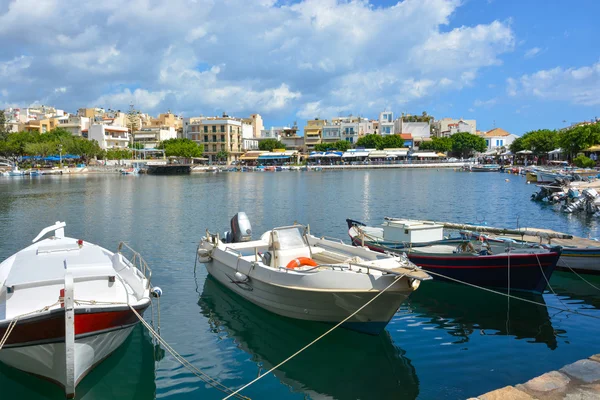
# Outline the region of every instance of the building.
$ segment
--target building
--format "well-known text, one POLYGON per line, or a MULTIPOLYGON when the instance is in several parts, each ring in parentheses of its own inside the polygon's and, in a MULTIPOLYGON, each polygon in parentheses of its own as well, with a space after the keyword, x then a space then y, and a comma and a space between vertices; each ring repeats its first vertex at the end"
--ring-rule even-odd
POLYGON ((468 120, 460 119, 445 118, 435 121, 432 125, 432 129, 434 136, 443 137, 447 137, 459 132, 467 132, 473 134, 477 134, 476 120, 468 120))
POLYGON ((315 145, 321 143, 322 133, 323 126, 327 123, 327 120, 323 120, 316 118, 313 120, 308 120, 307 124, 304 128, 304 147, 306 150, 306 152, 314 151, 315 145))
POLYGON ((160 114, 157 118, 148 117, 150 118, 142 118, 142 128, 164 128, 162 129, 174 128, 176 131, 182 128, 183 123, 181 118, 173 114, 170 111, 164 114, 160 114))
POLYGON ((204 155, 208 158, 210 162, 223 161, 230 163, 238 160, 243 153, 242 120, 225 115, 224 113, 222 117, 204 117, 188 124, 186 130, 187 134, 186 137, 198 143, 204 145, 204 155), (226 157, 220 157, 226 154, 226 157))
POLYGON ((378 130, 381 135, 388 135, 396 133, 402 133, 400 132, 395 132, 393 113, 388 111, 380 113, 378 123, 378 130))
POLYGON ((280 140, 284 131, 287 129, 291 129, 288 127, 272 127, 269 129, 262 129, 259 138, 260 140, 271 139, 280 140))
POLYGON ((516 135, 508 133, 508 132, 500 128, 495 128, 489 131, 488 131, 480 135, 486 140, 486 144, 488 148, 488 151, 501 150, 502 148, 507 149, 514 140, 518 138, 516 135))
POLYGON ((68 131, 74 136, 78 136, 87 137, 89 131, 90 123, 90 118, 72 115, 64 119, 59 119, 59 127, 68 131))
POLYGON ((120 126, 115 126, 104 124, 91 124, 87 133, 88 140, 96 140, 102 149, 127 149, 130 143, 130 137, 128 128, 120 126))
POLYGON ((427 140, 431 137, 431 124, 430 120, 426 122, 421 122, 405 121, 402 116, 394 122, 395 132, 401 134, 410 134, 413 142, 413 146, 417 147, 422 141, 427 140))
POLYGON ((141 148, 148 149, 156 149, 160 142, 171 139, 177 139, 177 130, 173 127, 162 127, 147 127, 137 130, 133 132, 133 140, 134 144, 138 144, 141 148))
POLYGON ((334 143, 338 141, 342 140, 341 129, 341 125, 338 121, 337 123, 332 122, 323 126, 322 133, 322 143, 334 143))
POLYGON ((257 138, 261 136, 261 133, 264 128, 262 117, 258 114, 251 114, 250 118, 249 119, 253 129, 253 138, 257 138))
POLYGON ((374 133, 373 122, 363 117, 347 116, 349 117, 340 117, 332 118, 332 125, 340 125, 340 135, 341 139, 349 142, 355 144, 359 138, 365 135, 374 133))

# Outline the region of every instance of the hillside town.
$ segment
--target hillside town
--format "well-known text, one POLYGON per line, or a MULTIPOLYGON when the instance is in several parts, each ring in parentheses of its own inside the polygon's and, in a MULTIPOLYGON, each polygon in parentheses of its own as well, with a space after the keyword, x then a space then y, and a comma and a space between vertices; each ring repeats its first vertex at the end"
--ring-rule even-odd
MULTIPOLYGON (((96 143, 98 152, 90 152, 86 158, 123 159, 165 158, 165 143, 181 140, 198 145, 194 152, 187 154, 205 164, 240 164, 256 165, 262 162, 278 163, 310 161, 331 164, 342 161, 389 160, 407 160, 436 161, 449 158, 449 152, 454 149, 447 143, 459 133, 477 141, 453 155, 465 157, 477 154, 481 159, 513 156, 511 148, 522 149, 526 155, 528 150, 520 145, 523 138, 498 127, 485 131, 477 129, 477 121, 473 119, 453 118, 436 119, 424 112, 420 115, 402 114, 396 117, 392 111, 382 111, 376 120, 360 116, 335 117, 328 119, 315 118, 307 121, 302 129, 295 123, 289 126, 273 126, 266 128, 262 117, 258 113, 243 117, 236 117, 223 113, 219 116, 183 117, 168 111, 157 116, 135 110, 132 104, 128 111, 99 108, 80 108, 75 114, 50 106, 41 105, 21 108, 6 108, 3 115, 4 134, 24 132, 42 134, 59 131, 80 139, 96 143)), ((45 147, 41 150, 31 147, 27 150, 23 146, 21 156, 47 156, 58 151, 45 147)), ((552 153, 554 147, 546 151, 550 157, 560 156, 560 149, 552 153)), ((167 155, 185 156, 176 152, 167 155)), ((576 124, 585 125, 595 121, 576 124)))

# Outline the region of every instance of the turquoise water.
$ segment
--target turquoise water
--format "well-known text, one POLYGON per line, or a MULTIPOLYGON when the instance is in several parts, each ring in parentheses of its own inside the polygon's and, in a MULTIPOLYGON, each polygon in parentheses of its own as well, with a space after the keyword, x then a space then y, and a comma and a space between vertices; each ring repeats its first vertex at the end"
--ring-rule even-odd
MULTIPOLYGON (((224 232, 230 217, 238 211, 246 211, 257 235, 272 227, 295 222, 310 223, 312 233, 347 239, 345 217, 377 225, 385 215, 469 222, 486 222, 491 225, 545 227, 585 236, 600 236, 599 222, 570 216, 528 200, 536 186, 525 185, 523 177, 494 173, 464 173, 441 170, 354 171, 204 174, 179 177, 119 176, 0 178, 0 260, 27 246, 43 227, 65 219, 69 236, 80 237, 113 250, 122 239, 141 252, 153 270, 153 283, 162 287, 161 320, 162 336, 194 365, 230 387, 241 387, 327 330, 329 326, 277 317, 244 301, 210 278, 201 264, 194 270, 195 249, 206 228, 224 232)), ((527 297, 547 307, 522 303, 457 285, 428 281, 406 301, 381 336, 373 337, 343 330, 336 331, 274 373, 243 392, 251 398, 304 399, 455 399, 476 395, 505 385, 518 383, 600 351, 598 319, 569 314, 552 307, 569 308, 600 317, 600 293, 570 274, 558 272, 550 280, 555 293, 527 297)), ((121 349, 90 373, 78 387, 77 398, 86 399, 198 399, 221 399, 224 394, 205 385, 168 355, 156 354, 149 336, 139 326, 121 349)), ((0 387, 4 397, 60 399, 63 391, 52 384, 0 364, 0 387)), ((600 286, 600 277, 591 277, 592 282, 600 286)))

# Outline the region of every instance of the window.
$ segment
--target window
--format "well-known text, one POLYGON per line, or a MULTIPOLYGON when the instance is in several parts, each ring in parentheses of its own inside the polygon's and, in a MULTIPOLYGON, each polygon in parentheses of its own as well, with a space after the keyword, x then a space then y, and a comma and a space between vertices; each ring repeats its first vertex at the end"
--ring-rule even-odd
POLYGON ((221 144, 221 151, 225 151, 225 145, 223 144, 221 144))
POLYGON ((217 150, 217 145, 215 144, 213 144, 212 148, 213 152, 216 152, 217 150))
POLYGON ((216 127, 214 124, 212 127, 212 132, 216 132, 216 127))
POLYGON ((222 125, 220 127, 220 132, 225 132, 225 127, 226 126, 222 125))
POLYGON ((209 139, 208 135, 204 135, 204 142, 208 142, 209 140, 209 139))
POLYGON ((217 135, 212 135, 212 141, 215 142, 217 141, 217 135))
POLYGON ((488 146, 489 148, 490 142, 487 138, 486 141, 486 146, 488 146))
POLYGON ((204 126, 204 133, 208 133, 208 126, 204 126))

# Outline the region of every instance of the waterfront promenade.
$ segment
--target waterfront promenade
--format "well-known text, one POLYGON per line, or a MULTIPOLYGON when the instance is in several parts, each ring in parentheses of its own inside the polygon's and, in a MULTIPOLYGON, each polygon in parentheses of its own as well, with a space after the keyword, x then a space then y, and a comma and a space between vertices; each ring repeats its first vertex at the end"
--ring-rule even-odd
POLYGON ((544 399, 551 400, 574 399, 586 400, 589 399, 600 399, 600 354, 597 354, 587 359, 583 359, 567 365, 562 368, 558 371, 551 371, 530 380, 523 384, 519 384, 515 386, 507 386, 484 394, 469 400, 523 400, 544 399))

